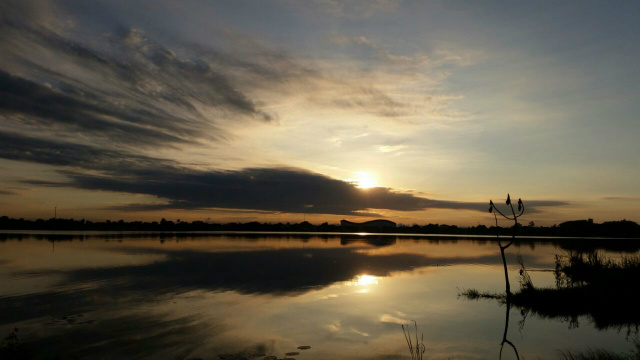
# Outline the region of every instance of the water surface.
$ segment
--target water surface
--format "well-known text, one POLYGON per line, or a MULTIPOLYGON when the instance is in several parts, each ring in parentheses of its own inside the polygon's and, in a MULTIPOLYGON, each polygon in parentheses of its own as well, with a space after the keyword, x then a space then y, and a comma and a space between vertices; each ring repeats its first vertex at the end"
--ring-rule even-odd
MULTIPOLYGON (((425 359, 478 359, 497 358, 505 326, 505 306, 497 301, 471 301, 459 296, 464 289, 505 292, 503 265, 497 243, 483 239, 344 235, 190 234, 73 234, 13 233, 0 235, 0 334, 3 338, 17 328, 19 340, 31 358, 131 359, 217 359, 226 354, 260 359, 270 354, 281 358, 290 352, 299 352, 298 359, 408 359, 407 346, 400 325, 416 320, 427 348, 425 359), (303 344, 311 349, 298 350, 303 344)), ((588 316, 576 319, 542 318, 510 309, 509 336, 522 358, 556 358, 559 350, 601 347, 618 351, 632 350, 636 332, 624 326, 597 329, 588 316)), ((580 241, 538 240, 511 246, 507 251, 512 290, 519 288, 516 256, 520 254, 536 286, 554 286, 554 255, 568 251, 580 241)), ((637 248, 624 245, 605 251, 611 256, 637 252, 637 248)), ((505 349, 504 359, 516 357, 505 349)))

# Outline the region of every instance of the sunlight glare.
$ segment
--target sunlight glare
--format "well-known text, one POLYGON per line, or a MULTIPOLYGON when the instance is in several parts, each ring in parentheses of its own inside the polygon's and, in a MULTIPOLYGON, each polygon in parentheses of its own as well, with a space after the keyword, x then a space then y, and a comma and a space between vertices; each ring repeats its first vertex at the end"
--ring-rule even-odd
POLYGON ((378 186, 377 181, 373 175, 371 173, 367 172, 357 172, 355 182, 357 187, 360 188, 365 189, 372 188, 378 186))
POLYGON ((365 286, 369 285, 378 284, 378 280, 376 276, 370 275, 359 275, 355 280, 354 282, 356 286, 365 286))

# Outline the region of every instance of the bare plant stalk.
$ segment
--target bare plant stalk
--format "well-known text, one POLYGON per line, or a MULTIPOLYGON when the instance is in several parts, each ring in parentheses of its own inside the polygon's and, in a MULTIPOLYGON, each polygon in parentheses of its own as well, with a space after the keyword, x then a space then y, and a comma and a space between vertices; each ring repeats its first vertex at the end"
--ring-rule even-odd
POLYGON ((418 337, 418 332, 417 323, 414 319, 415 335, 415 343, 414 345, 409 325, 402 325, 403 333, 408 346, 411 357, 412 360, 422 360, 424 354, 426 350, 426 346, 424 344, 424 335, 422 332, 420 340, 418 337))
POLYGON ((494 214, 496 225, 496 233, 498 244, 500 248, 504 271, 505 278, 506 302, 506 311, 504 331, 500 349, 499 358, 502 358, 502 354, 505 343, 511 346, 513 349, 517 359, 519 360, 519 355, 515 346, 512 342, 507 339, 511 302, 511 297, 510 284, 508 275, 508 271, 505 254, 505 250, 512 245, 515 240, 518 224, 518 218, 524 214, 524 205, 521 199, 518 200, 518 213, 517 215, 510 198, 510 194, 509 193, 505 204, 509 205, 512 211, 512 218, 502 213, 494 204, 492 200, 490 200, 490 205, 489 212, 494 214), (506 219, 514 221, 514 224, 512 233, 512 237, 508 244, 503 246, 498 233, 498 223, 497 214, 499 214, 506 219))

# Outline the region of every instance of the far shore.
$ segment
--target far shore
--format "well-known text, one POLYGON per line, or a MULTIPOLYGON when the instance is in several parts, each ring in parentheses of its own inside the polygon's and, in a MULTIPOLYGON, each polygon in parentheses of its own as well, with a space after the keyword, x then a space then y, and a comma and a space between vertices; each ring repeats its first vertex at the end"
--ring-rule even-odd
MULTIPOLYGON (((294 234, 339 235, 367 234, 374 235, 428 237, 444 237, 459 238, 470 237, 489 240, 497 236, 511 238, 513 227, 489 227, 482 225, 468 227, 440 224, 384 226, 343 226, 325 223, 316 225, 308 222, 296 223, 261 223, 257 222, 241 223, 215 223, 199 221, 188 222, 164 220, 149 222, 136 221, 126 222, 122 220, 114 221, 95 222, 84 220, 64 219, 58 218, 31 220, 15 219, 3 215, 0 219, 0 231, 15 233, 26 230, 31 233, 94 232, 160 233, 188 233, 192 234, 215 233, 294 234)), ((532 223, 527 226, 519 225, 516 229, 516 237, 521 240, 530 239, 575 238, 610 239, 640 239, 640 224, 626 220, 596 223, 589 219, 564 222, 550 227, 536 226, 532 223)))

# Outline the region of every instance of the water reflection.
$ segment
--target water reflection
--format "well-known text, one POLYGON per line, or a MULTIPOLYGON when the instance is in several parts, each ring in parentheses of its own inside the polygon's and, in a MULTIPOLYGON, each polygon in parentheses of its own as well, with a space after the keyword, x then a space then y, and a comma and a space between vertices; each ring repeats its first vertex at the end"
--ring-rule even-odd
MULTIPOLYGON (((244 242, 270 240, 300 241, 305 242, 311 239, 332 240, 339 236, 343 245, 347 245, 354 242, 367 243, 371 245, 381 244, 394 245, 399 236, 405 241, 409 240, 425 242, 432 244, 448 244, 460 241, 482 244, 493 243, 496 237, 465 235, 397 235, 360 233, 356 234, 310 233, 254 233, 196 232, 165 233, 161 232, 60 232, 32 231, 27 233, 19 231, 0 232, 0 242, 15 240, 35 240, 55 242, 97 240, 116 241, 139 239, 147 239, 158 240, 162 243, 169 241, 181 241, 201 239, 237 239, 244 242)), ((534 249, 538 246, 550 245, 568 251, 583 251, 604 250, 618 252, 634 253, 640 251, 640 241, 632 238, 613 238, 609 239, 589 238, 519 237, 513 243, 534 249)))
MULTIPOLYGON (((491 289, 503 288, 504 263, 493 242, 450 239, 425 240, 391 236, 392 241, 348 236, 235 236, 156 237, 141 233, 131 238, 98 236, 73 238, 62 241, 55 237, 55 252, 51 253, 51 243, 27 237, 0 242, 0 336, 5 337, 17 326, 20 340, 35 352, 33 358, 131 358, 212 359, 221 354, 249 357, 257 355, 284 357, 286 353, 299 352, 298 359, 400 359, 407 355, 397 325, 414 319, 423 326, 430 359, 454 357, 458 359, 495 357, 496 334, 508 333, 494 319, 505 316, 504 309, 494 303, 456 302, 457 289, 475 286, 491 289), (299 351, 298 346, 311 346, 309 350, 299 351)), ((583 334, 567 336, 566 329, 533 320, 526 325, 535 328, 540 340, 517 344, 520 356, 546 358, 560 347, 553 339, 566 338, 578 344, 595 335, 582 327, 583 334)), ((523 246, 514 241, 504 258, 508 265, 516 262, 515 252, 520 252, 527 266, 542 269, 554 269, 557 247, 544 243, 523 246)), ((603 344, 625 347, 628 341, 611 331, 597 340, 603 344)), ((552 272, 532 274, 535 284, 552 286, 556 280, 552 272)), ((514 299, 507 308, 518 307, 514 299)))
MULTIPOLYGON (((520 290, 515 293, 511 292, 505 251, 512 243, 504 244, 497 242, 502 256, 505 278, 505 294, 478 291, 473 289, 464 291, 461 295, 472 300, 485 299, 496 300, 505 305, 505 324, 498 358, 502 358, 505 343, 512 348, 516 358, 520 358, 516 345, 508 339, 510 316, 512 306, 519 310, 523 318, 519 321, 521 334, 528 315, 533 314, 540 318, 558 320, 569 323, 569 329, 579 328, 579 317, 585 317, 598 330, 614 329, 618 331, 626 330, 627 340, 631 334, 638 335, 640 327, 640 309, 635 298, 637 294, 634 284, 640 276, 640 256, 623 255, 617 259, 606 257, 605 253, 596 251, 555 254, 555 268, 553 272, 556 280, 555 287, 536 287, 533 282, 522 258, 518 256, 520 290)), ((636 349, 629 355, 617 354, 606 349, 593 349, 585 343, 586 352, 563 350, 559 351, 565 358, 614 359, 636 358, 640 357, 640 338, 633 339, 636 349)))
POLYGON ((0 312, 7 314, 0 319, 0 325, 26 319, 39 317, 51 312, 53 306, 59 306, 79 312, 85 312, 113 299, 134 297, 146 302, 152 302, 170 295, 177 295, 196 290, 225 291, 232 290, 241 294, 269 294, 275 296, 295 296, 336 283, 355 281, 357 286, 377 282, 377 277, 385 277, 395 272, 410 271, 417 268, 474 262, 488 264, 500 261, 494 256, 467 256, 456 258, 432 258, 422 255, 406 253, 382 255, 371 255, 351 247, 328 248, 305 248, 257 249, 250 251, 236 251, 232 250, 216 252, 187 249, 166 249, 155 247, 123 247, 109 250, 128 255, 154 260, 147 263, 135 264, 128 263, 114 266, 52 269, 38 269, 14 272, 14 276, 29 277, 56 277, 55 288, 64 290, 13 296, 0 299, 0 312), (103 286, 77 289, 77 284, 99 284, 103 286), (104 286, 108 286, 108 293, 104 292, 104 286))
POLYGON ((521 287, 515 294, 511 294, 508 285, 504 294, 499 294, 467 290, 461 295, 470 299, 494 299, 506 304, 507 308, 514 306, 523 314, 533 314, 541 318, 557 320, 568 323, 570 328, 579 328, 579 317, 587 318, 589 324, 600 330, 614 329, 626 331, 628 335, 640 332, 640 309, 637 304, 635 283, 640 276, 640 256, 623 256, 619 259, 612 259, 601 253, 595 252, 587 253, 555 254, 556 263, 553 273, 556 280, 555 287, 540 287, 534 286, 523 260, 519 261, 521 265, 519 276, 521 287))
POLYGON ((361 234, 347 235, 340 235, 340 243, 343 245, 347 245, 357 243, 364 243, 378 247, 391 245, 396 244, 397 236, 393 236, 373 235, 369 236, 365 233, 361 234))
MULTIPOLYGON (((569 322, 569 327, 579 327, 579 317, 587 318, 589 323, 600 330, 612 329, 626 331, 628 335, 637 334, 640 327, 640 310, 637 300, 636 282, 640 277, 640 256, 623 256, 619 258, 612 258, 603 253, 593 251, 585 253, 580 252, 555 255, 556 263, 554 273, 556 280, 555 287, 536 287, 531 284, 522 288, 514 297, 514 305, 524 312, 530 312, 540 317, 569 322)), ((522 276, 526 276, 527 272, 523 265, 522 276)))
MULTIPOLYGON (((509 241, 504 244, 501 239, 497 236, 497 243, 501 256, 504 273, 504 282, 505 290, 504 294, 485 293, 481 293, 474 289, 468 290, 461 293, 461 296, 472 300, 476 300, 481 298, 490 299, 498 299, 505 305, 504 328, 500 345, 499 354, 498 358, 502 360, 505 343, 512 349, 516 359, 521 360, 516 345, 508 339, 512 299, 513 295, 511 289, 509 277, 508 266, 505 254, 506 250, 513 245, 515 234, 509 241)), ((525 320, 523 317, 520 330, 524 325, 525 320)), ((521 269, 521 276, 524 276, 524 272, 521 269)), ((496 215, 496 227, 498 221, 496 215)))

